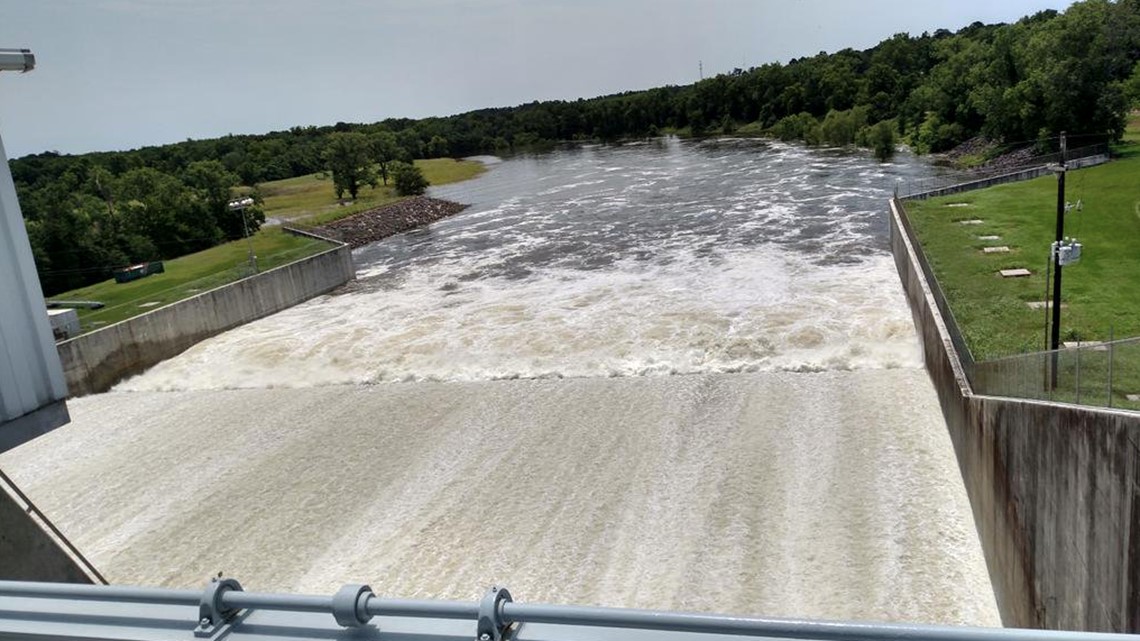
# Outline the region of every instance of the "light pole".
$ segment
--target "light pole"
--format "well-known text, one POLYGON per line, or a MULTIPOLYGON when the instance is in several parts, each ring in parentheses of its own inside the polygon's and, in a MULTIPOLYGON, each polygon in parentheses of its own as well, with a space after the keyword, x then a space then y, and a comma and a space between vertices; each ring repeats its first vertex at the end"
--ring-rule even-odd
POLYGON ((249 197, 228 202, 228 208, 232 211, 238 211, 242 217, 243 227, 243 231, 248 247, 248 260, 253 273, 257 273, 258 269, 251 238, 248 231, 248 222, 246 216, 246 209, 254 204, 254 199, 249 197))

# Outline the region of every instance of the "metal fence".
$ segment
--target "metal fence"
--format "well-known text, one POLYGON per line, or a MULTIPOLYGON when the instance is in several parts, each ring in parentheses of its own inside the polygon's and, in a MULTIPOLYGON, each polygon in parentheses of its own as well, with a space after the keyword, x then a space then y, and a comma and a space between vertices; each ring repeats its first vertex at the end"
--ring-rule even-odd
MULTIPOLYGON (((1035 156, 1011 165, 994 168, 983 168, 975 170, 949 172, 938 176, 897 181, 893 188, 899 198, 920 198, 933 192, 974 183, 982 183, 1005 176, 1028 172, 1061 162, 1062 154, 1059 152, 1035 156)), ((1087 160, 1107 156, 1110 150, 1108 144, 1097 144, 1070 150, 1064 156, 1066 163, 1071 170, 1090 165, 1087 160)))
POLYGON ((1087 342, 1073 347, 1033 353, 974 363, 971 380, 974 392, 978 394, 1054 401, 1132 410, 1140 410, 1140 337, 1106 342, 1087 342))

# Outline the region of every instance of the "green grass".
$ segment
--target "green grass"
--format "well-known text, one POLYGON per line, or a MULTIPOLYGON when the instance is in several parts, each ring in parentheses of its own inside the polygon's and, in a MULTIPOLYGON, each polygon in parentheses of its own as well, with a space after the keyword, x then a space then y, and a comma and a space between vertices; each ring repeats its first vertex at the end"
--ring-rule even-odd
MULTIPOLYGON (((375 188, 365 186, 360 192, 356 201, 352 205, 342 206, 336 198, 330 173, 318 173, 284 180, 261 183, 260 188, 265 201, 264 208, 266 216, 309 225, 321 224, 361 211, 400 200, 391 184, 386 186, 382 184, 375 188)), ((441 185, 474 178, 487 170, 482 163, 444 158, 415 161, 431 185, 441 185)))
MULTIPOLYGON (((1053 176, 956 195, 906 203, 911 221, 975 360, 980 361, 1046 349, 1046 309, 1029 309, 1027 302, 1051 300, 1052 286, 1046 292, 1046 271, 1049 261, 1049 248, 1055 236, 1057 181, 1053 176), (1021 267, 1034 273, 1028 278, 1005 279, 997 270, 1021 267), (1012 252, 1004 254, 983 254, 983 246, 1006 245, 1012 252), (978 236, 1001 235, 1000 241, 981 241, 978 236), (980 225, 960 224, 965 219, 983 219, 980 225)), ((1140 336, 1140 158, 1138 137, 1134 129, 1118 150, 1118 158, 1107 165, 1067 172, 1066 199, 1071 202, 1083 200, 1083 211, 1066 215, 1065 234, 1077 238, 1084 246, 1081 262, 1063 269, 1061 340, 1106 340, 1140 336)), ((1140 392, 1140 358, 1135 367, 1119 362, 1113 387, 1119 394, 1140 392)), ((1096 376, 1105 375, 1090 364, 1096 355, 1085 354, 1085 387, 1096 376)), ((1074 363, 1062 375, 1073 376, 1074 363)))
MULTIPOLYGON (((914 226, 974 356, 979 360, 1044 349, 1044 310, 1029 310, 1026 302, 1047 300, 1046 273, 1056 220, 1056 178, 1048 177, 968 193, 906 204, 914 226), (997 270, 1022 267, 1034 272, 1029 278, 1002 279, 997 270), (1008 254, 985 254, 980 250, 987 245, 1006 245, 1012 249, 1008 254), (986 242, 976 238, 987 235, 1001 235, 1001 241, 986 242), (983 225, 960 225, 963 219, 982 219, 983 225)), ((1084 246, 1082 261, 1063 270, 1062 337, 1105 341, 1111 330, 1117 338, 1140 335, 1140 234, 1140 157, 1118 160, 1103 166, 1068 172, 1066 199, 1083 201, 1084 211, 1066 215, 1066 235, 1077 237, 1084 246)))
MULTIPOLYGON (((199 252, 164 262, 165 273, 152 275, 139 280, 121 284, 111 280, 52 296, 48 300, 90 300, 104 303, 105 307, 98 310, 78 309, 82 329, 88 331, 150 311, 159 307, 242 278, 250 273, 248 265, 248 245, 244 239, 227 243, 199 252)), ((278 227, 267 227, 253 237, 253 244, 259 270, 264 271, 328 249, 331 244, 285 233, 278 227)))
MULTIPOLYGON (((104 302, 105 307, 98 310, 78 309, 83 331, 90 331, 140 314, 248 276, 252 272, 248 263, 248 246, 245 240, 226 243, 200 252, 164 262, 165 273, 122 284, 110 280, 49 297, 61 301, 87 300, 104 302)), ((335 197, 330 177, 313 174, 262 184, 266 215, 305 225, 321 224, 363 210, 399 200, 391 186, 366 187, 354 205, 340 206, 335 197)), ((252 240, 259 270, 264 271, 322 251, 330 247, 328 243, 284 233, 279 226, 266 226, 253 235, 252 240)), ((415 161, 432 185, 445 184, 473 178, 486 170, 482 163, 441 158, 415 161)))

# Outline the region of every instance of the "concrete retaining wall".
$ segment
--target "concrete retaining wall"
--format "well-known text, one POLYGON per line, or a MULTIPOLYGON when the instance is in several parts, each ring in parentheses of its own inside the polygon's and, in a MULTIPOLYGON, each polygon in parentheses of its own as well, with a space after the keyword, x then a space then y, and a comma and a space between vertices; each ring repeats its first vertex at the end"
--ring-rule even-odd
POLYGON ((58 344, 58 349, 70 395, 78 396, 105 391, 124 378, 139 373, 163 360, 173 357, 200 341, 237 326, 274 313, 327 292, 353 279, 355 275, 350 248, 345 244, 324 252, 195 296, 58 344))
POLYGON ((13 493, 4 480, 0 479, 0 569, 0 580, 43 581, 90 584, 100 582, 98 576, 87 569, 85 564, 68 550, 65 543, 57 537, 40 521, 29 512, 27 503, 13 493))
POLYGON ((965 483, 1005 626, 1140 633, 1140 414, 1056 403, 979 396, 973 395, 954 344, 956 340, 939 310, 941 293, 928 282, 921 267, 920 247, 908 233, 902 202, 891 201, 891 249, 923 346, 925 363, 936 388, 965 483))

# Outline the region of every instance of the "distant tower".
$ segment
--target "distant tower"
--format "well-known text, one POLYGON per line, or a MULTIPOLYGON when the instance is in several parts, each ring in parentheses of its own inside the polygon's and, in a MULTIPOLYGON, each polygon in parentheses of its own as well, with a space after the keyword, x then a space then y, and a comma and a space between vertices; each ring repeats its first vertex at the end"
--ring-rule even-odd
POLYGON ((699 59, 698 63, 699 67, 699 75, 701 80, 703 80, 703 61, 699 59))

